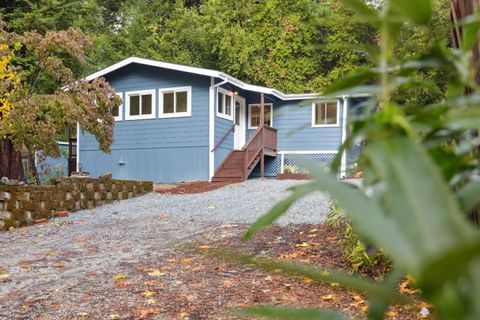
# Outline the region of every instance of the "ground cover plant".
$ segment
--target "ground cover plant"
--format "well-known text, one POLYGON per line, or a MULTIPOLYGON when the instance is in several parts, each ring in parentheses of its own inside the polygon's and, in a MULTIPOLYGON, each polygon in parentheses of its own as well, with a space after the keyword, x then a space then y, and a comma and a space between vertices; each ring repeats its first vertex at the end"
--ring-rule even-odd
MULTIPOLYGON (((332 166, 332 174, 319 173, 312 165, 306 164, 313 178, 313 182, 292 188, 290 196, 257 221, 244 236, 249 239, 280 216, 297 200, 317 190, 326 191, 339 202, 362 241, 383 249, 392 260, 392 271, 379 282, 373 282, 366 278, 292 264, 279 263, 238 254, 226 255, 230 259, 237 260, 267 268, 275 268, 291 274, 307 276, 317 281, 334 281, 369 296, 369 319, 382 319, 389 305, 408 302, 408 298, 399 294, 396 287, 401 278, 408 276, 416 282, 422 298, 433 304, 439 317, 445 319, 477 319, 480 315, 480 232, 468 220, 468 214, 480 202, 479 157, 479 141, 477 133, 480 126, 480 111, 478 86, 474 80, 475 68, 471 68, 471 48, 475 44, 479 19, 475 15, 464 20, 462 45, 459 49, 446 48, 444 43, 433 43, 422 52, 407 59, 398 59, 394 53, 394 45, 404 25, 421 30, 431 21, 432 7, 430 0, 392 0, 382 2, 381 10, 377 11, 358 0, 344 1, 379 29, 380 36, 376 67, 360 69, 326 89, 323 94, 368 93, 376 97, 366 104, 363 117, 353 123, 353 133, 341 150, 346 150, 353 140, 367 141, 359 160, 359 168, 364 174, 363 186, 358 187, 337 180, 335 174, 338 162, 332 166), (394 98, 394 93, 414 87, 444 94, 445 98, 430 104, 423 104, 404 102, 400 105, 394 98), (444 87, 418 74, 418 70, 439 70, 449 75, 444 87), (466 89, 472 93, 468 97, 463 95, 466 89)), ((245 313, 275 318, 330 319, 345 319, 343 315, 328 311, 275 308, 261 306, 242 309, 245 313)))

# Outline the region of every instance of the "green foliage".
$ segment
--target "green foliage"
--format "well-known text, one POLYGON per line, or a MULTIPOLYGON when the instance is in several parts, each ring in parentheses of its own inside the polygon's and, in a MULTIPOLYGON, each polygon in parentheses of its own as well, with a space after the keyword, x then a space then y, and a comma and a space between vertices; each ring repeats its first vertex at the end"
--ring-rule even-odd
MULTIPOLYGON (((370 283, 375 289, 368 293, 370 298, 369 319, 382 319, 391 302, 379 295, 379 291, 397 292, 395 285, 401 277, 409 275, 415 280, 423 299, 433 304, 439 317, 446 319, 476 319, 480 317, 478 298, 480 294, 480 232, 467 219, 468 212, 480 202, 478 190, 478 174, 480 167, 480 141, 475 133, 480 129, 480 102, 479 88, 474 79, 475 68, 471 68, 469 62, 470 53, 461 49, 446 49, 443 42, 435 42, 416 54, 407 57, 395 55, 395 41, 400 37, 403 27, 421 30, 430 24, 431 9, 427 1, 407 0, 400 1, 386 0, 383 4, 376 23, 380 33, 378 66, 359 80, 358 73, 327 90, 332 95, 361 90, 374 94, 371 105, 378 105, 375 113, 367 112, 352 124, 352 139, 366 140, 366 144, 360 156, 359 167, 364 173, 363 185, 358 186, 338 181, 336 175, 320 173, 312 163, 308 168, 314 179, 309 183, 292 188, 290 196, 257 221, 245 235, 249 238, 282 215, 296 200, 318 190, 327 192, 339 202, 361 241, 384 249, 392 261, 392 271, 382 282, 370 283), (439 85, 427 73, 421 74, 417 70, 445 75, 445 98, 424 105, 417 100, 398 99, 393 93, 407 88, 420 87, 428 93, 435 93, 439 85), (462 97, 467 87, 473 94, 469 97, 462 97)), ((307 273, 304 266, 289 266, 303 276, 307 273)), ((349 139, 340 151, 348 149, 349 139)), ((348 280, 342 279, 339 283, 347 285, 348 280)), ((332 166, 332 172, 338 170, 337 166, 332 166)))
POLYGON ((380 248, 376 248, 372 246, 368 247, 361 241, 358 235, 353 227, 351 222, 342 210, 337 201, 332 201, 329 212, 327 216, 327 223, 330 225, 342 230, 342 237, 339 242, 342 252, 342 256, 350 265, 350 270, 353 272, 358 272, 376 277, 377 278, 381 277, 389 271, 391 263, 384 250, 380 248))

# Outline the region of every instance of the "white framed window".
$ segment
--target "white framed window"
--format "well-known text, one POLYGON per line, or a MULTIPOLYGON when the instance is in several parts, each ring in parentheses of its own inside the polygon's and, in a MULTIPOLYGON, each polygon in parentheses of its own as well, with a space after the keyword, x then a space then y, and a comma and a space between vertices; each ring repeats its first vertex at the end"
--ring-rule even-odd
POLYGON ((312 127, 338 127, 339 125, 340 105, 339 101, 330 101, 326 102, 317 102, 312 104, 312 127))
POLYGON ((191 91, 192 91, 191 87, 178 87, 174 88, 167 88, 159 89, 159 118, 182 117, 191 116, 192 102, 191 91))
POLYGON ((233 121, 233 102, 234 98, 232 93, 224 89, 220 88, 218 88, 217 93, 217 116, 233 121))
POLYGON ((127 120, 150 119, 155 118, 155 90, 144 90, 140 91, 133 91, 125 93, 126 104, 126 112, 125 119, 127 120))
POLYGON ((112 110, 112 113, 115 121, 119 121, 123 120, 123 93, 119 92, 117 92, 116 95, 119 96, 122 101, 122 105, 121 103, 118 107, 114 107, 112 110))
MULTIPOLYGON (((248 122, 248 128, 251 129, 257 129, 260 122, 260 118, 261 104, 249 104, 248 109, 249 109, 248 122)), ((271 103, 265 103, 264 106, 264 124, 268 126, 272 127, 273 123, 273 104, 271 103)))

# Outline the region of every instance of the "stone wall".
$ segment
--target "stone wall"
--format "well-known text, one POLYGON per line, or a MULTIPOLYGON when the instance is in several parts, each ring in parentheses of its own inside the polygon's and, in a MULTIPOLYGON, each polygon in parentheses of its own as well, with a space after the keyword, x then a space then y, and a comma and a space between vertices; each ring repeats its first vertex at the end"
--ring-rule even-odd
POLYGON ((93 208, 100 205, 117 200, 128 199, 134 197, 153 191, 153 183, 145 181, 137 181, 102 179, 80 178, 63 178, 53 185, 43 186, 36 186, 28 185, 24 186, 6 185, 0 185, 0 230, 32 224, 36 222, 55 217, 58 211, 73 211, 93 208))

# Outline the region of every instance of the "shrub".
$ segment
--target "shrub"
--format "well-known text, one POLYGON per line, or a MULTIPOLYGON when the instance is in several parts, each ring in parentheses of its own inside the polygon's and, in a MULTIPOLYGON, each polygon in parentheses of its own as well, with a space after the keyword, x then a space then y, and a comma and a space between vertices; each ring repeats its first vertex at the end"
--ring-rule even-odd
POLYGON ((339 201, 332 201, 327 216, 327 224, 339 229, 342 235, 342 237, 339 242, 343 258, 350 264, 350 271, 355 273, 359 272, 363 274, 379 278, 383 277, 391 268, 391 262, 383 249, 370 245, 365 245, 360 239, 352 224, 351 220, 343 212, 338 202, 339 201))

